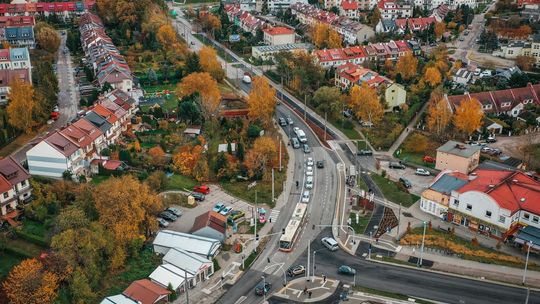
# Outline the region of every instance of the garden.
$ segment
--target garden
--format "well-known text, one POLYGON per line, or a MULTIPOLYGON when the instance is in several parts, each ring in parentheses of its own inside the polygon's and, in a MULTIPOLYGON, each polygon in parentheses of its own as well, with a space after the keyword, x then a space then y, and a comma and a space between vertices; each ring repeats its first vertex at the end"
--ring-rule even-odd
POLYGON ((421 198, 419 196, 409 193, 407 190, 401 183, 392 181, 385 177, 385 173, 383 170, 383 176, 375 174, 371 175, 372 180, 376 183, 378 187, 384 195, 385 198, 394 203, 399 204, 405 207, 409 207, 413 205, 417 201, 421 198))

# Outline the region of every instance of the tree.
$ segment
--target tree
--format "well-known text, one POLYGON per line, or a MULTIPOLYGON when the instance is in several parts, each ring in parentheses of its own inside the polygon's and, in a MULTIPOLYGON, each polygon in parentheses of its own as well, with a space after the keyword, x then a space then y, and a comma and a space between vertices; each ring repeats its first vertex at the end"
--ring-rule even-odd
POLYGON ((455 111, 454 119, 453 123, 457 129, 467 135, 469 135, 482 126, 482 120, 484 115, 479 101, 474 98, 464 98, 457 107, 455 111))
POLYGON ((202 71, 198 54, 194 52, 189 52, 186 57, 185 64, 185 71, 189 76, 189 74, 202 71))
POLYGON ((207 180, 209 175, 209 171, 208 162, 205 156, 203 156, 198 159, 193 169, 193 174, 195 179, 200 182, 207 180))
POLYGON ((517 56, 515 60, 516 64, 521 70, 525 71, 529 71, 534 63, 534 59, 533 57, 520 55, 521 56, 517 56))
POLYGON ((216 50, 212 47, 208 46, 204 46, 200 49, 199 54, 200 65, 203 71, 209 73, 217 81, 222 81, 225 76, 225 73, 218 59, 216 50))
POLYGON ((396 72, 400 74, 403 79, 407 81, 417 76, 418 59, 410 52, 399 58, 397 63, 396 66, 396 72))
POLYGON ((152 84, 155 84, 157 82, 158 78, 156 73, 153 68, 149 68, 147 74, 148 81, 152 84))
POLYGON ((166 161, 166 158, 165 153, 161 147, 160 146, 156 146, 151 148, 148 150, 148 155, 150 156, 149 161, 149 163, 155 166, 159 166, 163 165, 166 161))
POLYGON ((178 43, 176 31, 174 29, 170 24, 165 24, 160 27, 159 28, 156 35, 156 38, 159 43, 166 52, 174 50, 178 43))
POLYGON ((436 67, 428 67, 425 72, 423 77, 423 81, 428 84, 432 87, 436 86, 442 82, 442 78, 441 73, 436 67))
POLYGON ((72 303, 81 304, 90 302, 95 301, 97 296, 95 292, 91 288, 89 280, 81 269, 82 268, 77 268, 73 273, 70 279, 68 286, 70 291, 72 303))
POLYGON ((40 48, 50 53, 56 53, 60 45, 60 38, 59 36, 52 26, 44 22, 38 22, 36 25, 34 30, 36 38, 37 43, 40 48))
POLYGON ((319 48, 323 48, 324 44, 325 46, 328 38, 328 34, 329 28, 328 24, 320 22, 318 22, 313 26, 312 31, 312 38, 313 44, 319 48))
POLYGON ((270 176, 268 173, 268 169, 272 167, 276 164, 278 154, 277 147, 277 142, 272 138, 267 136, 263 136, 256 139, 253 144, 253 148, 248 151, 246 155, 245 164, 249 171, 251 177, 261 178, 264 180, 269 180, 270 176))
POLYGON ((28 134, 37 123, 34 119, 33 114, 36 105, 33 98, 34 90, 31 84, 19 79, 15 79, 11 84, 10 92, 8 94, 9 103, 7 109, 9 124, 15 128, 20 130, 28 134))
POLYGON ((313 96, 313 106, 323 113, 327 113, 330 118, 339 118, 341 112, 344 105, 343 102, 344 99, 343 96, 338 88, 334 86, 330 87, 326 86, 322 86, 316 91, 313 96))
POLYGON ((351 88, 349 95, 349 105, 353 110, 357 117, 362 120, 373 123, 374 125, 381 121, 384 113, 384 110, 381 103, 378 98, 377 93, 375 89, 370 87, 364 82, 361 87, 356 85, 351 88))
POLYGON ((452 113, 445 99, 441 97, 435 100, 431 100, 428 110, 427 117, 427 125, 430 130, 441 136, 449 124, 452 118, 452 113))
POLYGON ((86 227, 89 225, 90 221, 86 216, 84 210, 76 206, 68 206, 62 210, 56 219, 56 231, 61 232, 70 229, 76 229, 86 227))
POLYGON ((35 258, 24 260, 18 265, 13 268, 2 285, 10 304, 44 304, 53 303, 56 298, 59 282, 58 278, 55 274, 44 269, 44 265, 35 258))
POLYGON ((437 39, 441 39, 442 35, 446 32, 446 24, 443 22, 436 22, 434 32, 435 30, 435 36, 437 39))
POLYGON ((342 48, 342 38, 340 34, 335 30, 330 28, 328 31, 328 35, 327 42, 326 44, 328 48, 342 48))
POLYGON ((195 166, 201 157, 203 149, 201 145, 197 145, 192 147, 187 145, 181 147, 177 153, 173 155, 173 159, 172 160, 174 168, 182 174, 187 175, 192 175, 195 166))
POLYGON ((216 81, 209 73, 203 72, 202 73, 196 72, 184 77, 177 87, 176 92, 180 98, 198 92, 201 97, 201 104, 205 118, 209 119, 216 114, 220 102, 221 94, 216 81))
POLYGON ((220 19, 212 14, 208 13, 205 13, 201 18, 201 22, 202 26, 205 31, 209 32, 211 31, 213 36, 216 30, 220 30, 222 25, 220 19))
POLYGON ((427 149, 428 145, 428 138, 420 133, 414 132, 411 136, 410 135, 404 143, 404 149, 406 152, 419 153, 423 152, 427 149))
POLYGON ((249 112, 248 116, 251 120, 255 120, 259 119, 263 125, 269 127, 272 123, 272 118, 274 114, 276 102, 275 95, 276 94, 275 89, 272 88, 264 77, 254 77, 251 90, 248 96, 247 101, 249 112))
POLYGON ((379 7, 375 7, 373 11, 371 12, 370 25, 374 28, 375 28, 377 24, 378 24, 382 17, 379 9, 377 8, 379 7))

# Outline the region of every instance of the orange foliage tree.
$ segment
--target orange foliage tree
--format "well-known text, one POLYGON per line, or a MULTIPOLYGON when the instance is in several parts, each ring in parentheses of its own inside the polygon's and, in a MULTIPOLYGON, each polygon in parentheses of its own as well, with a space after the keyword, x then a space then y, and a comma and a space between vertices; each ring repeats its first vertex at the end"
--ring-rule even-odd
POLYGON ((376 124, 380 122, 382 118, 384 113, 384 109, 380 101, 375 89, 370 87, 364 82, 361 87, 356 85, 351 88, 349 95, 349 107, 351 107, 358 118, 364 121, 370 122, 376 124))
POLYGON ((225 73, 218 59, 216 50, 212 47, 208 46, 203 46, 199 52, 199 58, 200 64, 204 72, 209 73, 212 77, 218 81, 222 81, 225 76, 225 73))
POLYGON ((34 258, 24 260, 18 265, 13 268, 2 285, 10 304, 44 304, 53 303, 57 295, 57 289, 59 285, 59 279, 57 275, 44 269, 43 264, 34 258))
POLYGON ((200 145, 190 146, 181 146, 177 153, 173 155, 173 159, 172 160, 174 168, 182 174, 187 175, 193 175, 193 170, 195 166, 201 157, 204 148, 200 145))
POLYGON ((157 40, 162 47, 165 51, 170 51, 174 50, 178 42, 176 32, 173 27, 169 24, 165 24, 161 26, 160 26, 157 32, 156 37, 157 40))
POLYGON ((396 65, 396 72, 399 73, 404 80, 409 80, 417 76, 418 59, 415 58, 411 52, 410 52, 400 57, 396 65))
POLYGON ((270 137, 264 136, 256 139, 253 144, 253 148, 248 151, 246 155, 245 164, 248 169, 251 176, 262 176, 263 180, 269 180, 270 178, 269 170, 276 164, 278 155, 277 144, 276 140, 270 137))
POLYGON ((182 97, 190 95, 196 92, 200 94, 202 107, 205 118, 210 119, 213 115, 217 114, 216 112, 219 106, 221 95, 217 82, 209 73, 203 72, 196 72, 184 77, 178 85, 176 90, 177 96, 182 97))
POLYGON ((434 87, 438 85, 442 82, 442 77, 441 73, 438 68, 434 67, 428 67, 425 72, 423 77, 423 81, 432 87, 434 87))
POLYGON ((455 113, 453 122, 456 128, 460 131, 467 135, 469 135, 482 126, 483 113, 480 102, 474 98, 464 98, 457 107, 455 113))
POLYGON ((445 99, 441 97, 435 100, 431 100, 428 108, 427 119, 427 125, 430 130, 441 136, 446 129, 450 122, 452 118, 452 113, 445 99))
POLYGON ((148 154, 150 157, 149 162, 154 165, 162 165, 165 163, 166 159, 165 153, 161 147, 160 146, 156 146, 154 147, 153 147, 148 150, 148 154))
POLYGON ((255 77, 253 80, 252 88, 248 97, 247 100, 249 112, 249 117, 251 120, 255 120, 259 119, 263 124, 265 126, 270 126, 272 123, 272 118, 274 114, 276 102, 275 95, 276 91, 269 84, 266 78, 260 77, 255 77))
POLYGON ((437 22, 435 25, 435 30, 434 28, 436 38, 439 39, 440 39, 446 30, 446 24, 443 22, 437 22))
POLYGON ((342 48, 342 39, 339 33, 333 29, 326 23, 318 22, 312 27, 311 34, 312 40, 315 45, 319 48, 342 48))

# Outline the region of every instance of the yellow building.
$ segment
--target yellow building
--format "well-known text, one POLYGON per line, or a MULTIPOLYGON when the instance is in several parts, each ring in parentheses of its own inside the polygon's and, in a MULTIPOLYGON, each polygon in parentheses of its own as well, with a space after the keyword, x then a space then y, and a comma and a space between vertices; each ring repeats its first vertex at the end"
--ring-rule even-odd
POLYGON ((480 155, 480 146, 473 146, 453 141, 449 141, 437 149, 436 165, 435 168, 442 171, 447 170, 456 171, 464 174, 468 174, 478 166, 480 155))

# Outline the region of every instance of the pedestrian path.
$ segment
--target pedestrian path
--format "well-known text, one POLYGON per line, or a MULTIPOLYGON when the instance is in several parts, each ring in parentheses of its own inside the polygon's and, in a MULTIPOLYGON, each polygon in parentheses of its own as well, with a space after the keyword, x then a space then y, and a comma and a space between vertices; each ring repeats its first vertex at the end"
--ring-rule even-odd
POLYGON ((339 281, 320 277, 314 277, 313 280, 309 280, 304 277, 289 281, 286 286, 273 295, 275 297, 297 302, 319 302, 331 296, 335 292, 339 285, 339 281))
POLYGON ((280 213, 280 210, 274 209, 273 209, 270 214, 269 217, 270 222, 276 222, 280 213))

